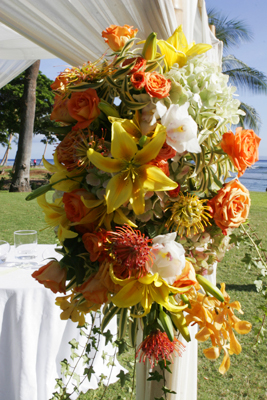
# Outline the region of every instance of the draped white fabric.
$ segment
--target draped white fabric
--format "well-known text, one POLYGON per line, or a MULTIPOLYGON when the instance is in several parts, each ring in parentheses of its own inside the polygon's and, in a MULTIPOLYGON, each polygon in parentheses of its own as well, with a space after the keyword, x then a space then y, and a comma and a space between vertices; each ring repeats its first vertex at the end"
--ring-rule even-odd
MULTIPOLYGON (((88 60, 94 61, 108 49, 100 33, 111 24, 122 25, 126 24, 139 28, 138 36, 143 39, 153 31, 158 32, 158 38, 167 39, 173 32, 177 26, 175 14, 176 5, 179 0, 175 0, 174 5, 172 0, 57 0, 0 0, 0 21, 16 32, 16 37, 8 39, 5 32, 1 37, 5 40, 0 40, 0 59, 19 60, 32 60, 57 57, 72 65, 78 65, 88 60)), ((182 18, 183 28, 189 42, 195 41, 213 44, 216 50, 207 52, 211 60, 219 61, 221 48, 218 40, 212 35, 208 25, 205 3, 199 0, 188 0, 183 2, 183 9, 182 18), (198 7, 201 2, 203 7, 198 7)), ((2 74, 7 76, 9 66, 2 64, 2 74)), ((19 72, 23 69, 23 61, 21 61, 21 68, 19 72)), ((0 87, 4 85, 0 78, 0 87)))

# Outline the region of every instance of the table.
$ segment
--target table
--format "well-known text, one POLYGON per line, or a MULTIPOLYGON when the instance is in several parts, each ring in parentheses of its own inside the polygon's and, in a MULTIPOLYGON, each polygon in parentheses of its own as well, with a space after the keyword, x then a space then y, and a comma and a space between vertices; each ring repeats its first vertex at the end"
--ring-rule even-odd
MULTIPOLYGON (((60 362, 70 355, 69 341, 74 338, 78 341, 79 333, 76 324, 71 321, 62 321, 59 316, 61 311, 55 304, 56 294, 46 288, 31 277, 33 269, 24 269, 14 266, 14 250, 13 245, 5 264, 0 264, 0 392, 0 400, 47 400, 51 398, 56 384, 55 378, 60 377, 60 362)), ((94 365, 95 374, 89 383, 87 379, 80 390, 97 389, 100 374, 108 375, 107 368, 103 362, 102 355, 103 350, 109 354, 113 354, 114 350, 110 343, 106 347, 103 339, 101 339, 94 365)), ((48 260, 44 261, 44 257, 53 257, 58 256, 53 245, 38 245, 38 255, 36 260, 42 267, 48 260)), ((116 360, 109 383, 113 383, 117 380, 116 376, 122 368, 116 360)), ((108 327, 114 336, 117 329, 115 319, 108 327)), ((78 397, 74 395, 72 399, 78 397)))

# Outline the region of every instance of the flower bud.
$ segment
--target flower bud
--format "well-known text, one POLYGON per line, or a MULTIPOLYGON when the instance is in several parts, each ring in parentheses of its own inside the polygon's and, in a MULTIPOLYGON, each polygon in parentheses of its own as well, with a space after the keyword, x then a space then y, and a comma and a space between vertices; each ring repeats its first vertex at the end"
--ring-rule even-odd
POLYGON ((147 60, 152 60, 156 57, 157 49, 157 34, 153 32, 147 38, 143 48, 142 56, 147 60))

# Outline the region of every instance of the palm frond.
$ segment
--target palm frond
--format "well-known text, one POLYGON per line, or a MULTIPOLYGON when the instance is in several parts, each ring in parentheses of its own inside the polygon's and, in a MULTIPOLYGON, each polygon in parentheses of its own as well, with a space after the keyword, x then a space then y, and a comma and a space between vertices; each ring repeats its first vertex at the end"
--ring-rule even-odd
POLYGON ((240 116, 240 121, 239 125, 243 127, 245 129, 252 129, 257 133, 259 132, 261 124, 261 120, 259 115, 255 109, 256 108, 254 108, 247 104, 242 102, 239 108, 245 112, 247 114, 244 116, 240 116))
POLYGON ((228 55, 223 57, 222 58, 222 71, 224 72, 228 70, 239 68, 248 67, 246 63, 239 59, 238 59, 233 55, 228 55))
POLYGON ((215 25, 216 29, 216 37, 224 43, 224 48, 229 48, 237 45, 243 42, 246 42, 252 40, 253 36, 250 30, 245 21, 241 20, 228 19, 228 16, 224 16, 219 12, 214 9, 210 9, 208 12, 209 24, 215 25))
POLYGON ((267 94, 267 78, 265 74, 255 69, 248 66, 240 61, 239 60, 239 65, 243 65, 241 67, 225 69, 223 64, 223 73, 229 75, 229 81, 232 85, 244 90, 248 90, 252 93, 257 94, 267 94))

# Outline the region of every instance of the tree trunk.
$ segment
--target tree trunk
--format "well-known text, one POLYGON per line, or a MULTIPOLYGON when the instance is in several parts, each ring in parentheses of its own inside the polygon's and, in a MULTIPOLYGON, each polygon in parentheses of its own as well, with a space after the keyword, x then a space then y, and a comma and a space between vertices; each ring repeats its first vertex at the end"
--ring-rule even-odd
POLYGON ((30 182, 30 166, 32 143, 35 113, 36 99, 36 88, 38 72, 39 72, 40 60, 38 60, 29 67, 25 72, 25 78, 24 91, 22 101, 21 130, 20 128, 18 147, 16 158, 16 164, 14 176, 10 188, 9 192, 27 192, 31 191, 30 182))
POLYGON ((0 166, 5 166, 7 164, 9 151, 10 150, 10 146, 13 136, 13 134, 10 134, 9 137, 7 148, 4 155, 2 160, 0 164, 0 166))

